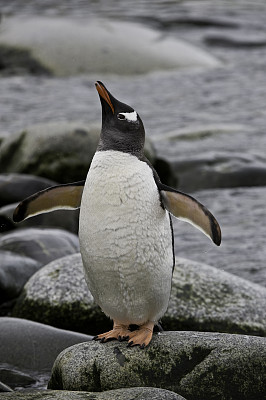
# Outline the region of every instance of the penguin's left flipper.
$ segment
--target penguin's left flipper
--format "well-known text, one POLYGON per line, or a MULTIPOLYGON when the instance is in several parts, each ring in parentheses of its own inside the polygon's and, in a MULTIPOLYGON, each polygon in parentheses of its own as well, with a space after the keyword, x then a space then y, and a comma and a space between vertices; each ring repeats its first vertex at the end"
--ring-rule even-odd
POLYGON ((160 182, 158 186, 160 192, 162 204, 172 215, 181 220, 183 220, 191 224, 200 230, 208 237, 218 246, 220 245, 221 241, 221 230, 219 224, 215 218, 208 209, 195 199, 190 196, 165 185, 160 182))
POLYGON ((52 187, 41 191, 30 196, 21 202, 16 208, 14 212, 13 217, 14 222, 20 222, 26 219, 43 213, 47 213, 55 210, 64 209, 77 209, 80 207, 81 199, 84 187, 85 181, 80 181, 69 184, 65 184, 52 187))

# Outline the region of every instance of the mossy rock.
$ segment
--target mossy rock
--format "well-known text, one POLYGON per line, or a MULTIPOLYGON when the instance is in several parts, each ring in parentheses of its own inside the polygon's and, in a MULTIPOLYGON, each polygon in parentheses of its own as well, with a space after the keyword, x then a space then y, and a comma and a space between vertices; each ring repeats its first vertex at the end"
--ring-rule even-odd
MULTIPOLYGON (((266 336, 266 289, 243 279, 207 265, 176 257, 176 267, 173 275, 172 290, 168 309, 162 320, 163 328, 167 330, 187 330, 238 333, 266 336)), ((75 330, 95 335, 110 330, 111 322, 94 302, 93 298, 87 287, 84 276, 83 267, 80 254, 78 253, 55 260, 38 271, 26 284, 13 312, 14 316, 30 319, 62 328, 75 330)))
POLYGON ((57 358, 53 367, 51 378, 48 385, 48 389, 102 391, 126 387, 160 387, 178 393, 190 400, 238 400, 265 399, 266 375, 266 338, 216 333, 182 332, 166 332, 154 336, 148 348, 143 350, 138 347, 127 347, 127 343, 111 342, 106 343, 94 342, 82 343, 71 347, 63 351, 57 358))
POLYGON ((124 388, 103 392, 90 392, 78 391, 80 392, 72 391, 65 391, 52 390, 24 392, 17 392, 0 394, 0 399, 6 400, 10 399, 14 400, 18 399, 19 400, 130 400, 185 400, 185 398, 167 390, 155 388, 124 388))

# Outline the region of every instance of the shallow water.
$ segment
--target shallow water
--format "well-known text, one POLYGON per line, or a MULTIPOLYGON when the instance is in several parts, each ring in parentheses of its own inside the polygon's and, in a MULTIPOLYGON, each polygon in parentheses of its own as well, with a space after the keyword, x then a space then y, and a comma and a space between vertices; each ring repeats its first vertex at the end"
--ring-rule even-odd
MULTIPOLYGON (((266 137, 265 133, 266 119, 265 103, 266 99, 266 2, 249 2, 240 0, 235 2, 195 1, 156 1, 142 2, 136 7, 135 2, 109 1, 88 2, 80 1, 56 2, 56 8, 53 1, 40 2, 31 0, 23 3, 0 1, 2 15, 41 15, 52 16, 56 15, 72 17, 83 23, 94 17, 102 17, 137 21, 160 30, 162 34, 184 39, 214 55, 222 62, 220 68, 206 69, 198 68, 127 77, 94 75, 65 78, 53 78, 22 76, 0 78, 1 93, 0 100, 0 132, 13 132, 35 123, 62 120, 100 121, 100 106, 94 84, 95 79, 103 80, 115 95, 133 106, 140 114, 145 124, 147 135, 153 140, 159 155, 173 161, 205 155, 211 152, 249 157, 251 163, 256 161, 266 166, 266 137), (162 136, 184 129, 196 130, 223 125, 229 128, 198 140, 167 140, 162 136)), ((265 266, 265 232, 266 218, 264 210, 265 189, 240 189, 236 196, 228 189, 202 192, 196 195, 213 211, 223 228, 223 243, 221 248, 217 248, 188 226, 175 222, 176 232, 176 253, 181 256, 206 262, 266 286, 265 266)))

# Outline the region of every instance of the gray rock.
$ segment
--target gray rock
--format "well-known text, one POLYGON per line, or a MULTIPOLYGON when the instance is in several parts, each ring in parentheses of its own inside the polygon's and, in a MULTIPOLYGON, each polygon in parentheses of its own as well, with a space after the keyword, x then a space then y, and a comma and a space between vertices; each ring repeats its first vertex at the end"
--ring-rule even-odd
POLYGON ((175 270, 173 276, 171 295, 167 311, 163 318, 163 327, 167 330, 194 330, 214 332, 240 333, 252 335, 266 336, 266 289, 263 287, 205 264, 184 259, 177 258, 175 270))
POLYGON ((75 345, 63 351, 57 358, 53 367, 51 378, 48 385, 48 389, 101 391, 122 388, 120 387, 150 386, 163 388, 178 393, 192 400, 200 399, 239 400, 264 399, 266 392, 266 338, 248 336, 211 333, 185 332, 167 332, 154 336, 149 348, 142 350, 136 347, 128 348, 126 343, 111 342, 107 343, 91 342, 75 345))
POLYGON ((45 390, 47 391, 18 392, 14 392, 11 394, 0 395, 0 399, 37 400, 92 400, 139 400, 185 400, 183 397, 167 390, 156 388, 136 388, 127 388, 107 391, 105 392, 87 392, 81 391, 77 392, 73 391, 45 390))
POLYGON ((57 355, 64 349, 74 344, 90 340, 90 336, 69 331, 60 330, 49 326, 26 320, 6 317, 0 318, 0 363, 1 379, 3 383, 13 388, 25 387, 34 383, 35 387, 40 387, 44 388, 49 378, 50 370, 57 355))
POLYGON ((70 232, 58 229, 46 229, 29 228, 25 229, 19 229, 14 232, 2 235, 0 238, 0 250, 12 252, 19 255, 31 258, 37 261, 42 265, 44 265, 53 260, 62 257, 63 255, 76 253, 78 251, 79 247, 78 237, 70 232))
MULTIPOLYGON (((162 320, 164 329, 176 330, 183 329, 220 332, 239 333, 266 336, 266 289, 260 286, 210 266, 188 260, 177 258, 173 279, 172 291, 168 309, 162 320)), ((97 334, 108 330, 111 326, 110 321, 95 304, 85 282, 83 268, 80 254, 75 254, 54 261, 37 272, 27 283, 13 312, 15 316, 31 319, 68 329, 73 329, 93 334, 97 334)))
POLYGON ((80 253, 71 256, 67 256, 56 260, 50 263, 37 272, 27 283, 13 311, 12 315, 17 317, 30 319, 65 329, 70 329, 96 335, 99 331, 108 329, 112 326, 111 322, 94 302, 93 298, 86 285, 80 253))
MULTIPOLYGON (((30 175, 19 174, 13 173, 7 174, 0 174, 0 206, 2 206, 13 203, 18 202, 35 193, 41 190, 43 190, 51 186, 56 185, 56 182, 43 178, 30 175)), ((1 168, 2 170, 2 163, 1 168)))
POLYGON ((13 213, 18 203, 10 204, 0 208, 0 232, 6 232, 10 230, 31 227, 54 228, 58 228, 66 230, 76 234, 78 233, 79 219, 79 210, 58 210, 51 212, 32 217, 20 223, 15 223, 13 220, 13 213))
POLYGON ((19 133, 10 135, 7 139, 3 141, 1 148, 2 172, 11 172, 28 173, 54 180, 58 182, 67 183, 85 179, 92 158, 99 140, 99 127, 95 125, 88 126, 84 123, 72 122, 57 122, 37 125, 30 127, 19 133))
MULTIPOLYGON (((31 67, 33 58, 38 66, 42 66, 44 70, 59 76, 64 76, 88 73, 103 73, 123 75, 139 74, 159 70, 166 70, 194 66, 215 67, 219 65, 219 61, 202 50, 182 41, 169 37, 162 37, 161 33, 137 24, 118 21, 113 22, 102 19, 98 20, 93 19, 85 24, 65 18, 49 18, 34 16, 34 18, 13 18, 5 19, 0 37, 0 45, 5 46, 11 49, 30 51, 31 58, 28 62, 31 67)), ((27 62, 27 52, 25 56, 27 62)))
POLYGON ((213 188, 247 187, 254 186, 266 186, 266 160, 255 159, 245 154, 241 154, 215 153, 208 153, 203 155, 188 157, 180 157, 179 160, 172 163, 172 169, 175 173, 178 184, 178 188, 185 191, 190 191, 213 188))
MULTIPOLYGON (((99 141, 100 126, 96 124, 89 124, 73 122, 54 122, 32 126, 19 133, 9 135, 3 142, 1 146, 1 168, 3 172, 13 172, 38 175, 62 183, 66 183, 83 180, 85 179, 93 156, 99 141)), ((155 157, 151 142, 147 140, 145 146, 145 153, 152 162, 155 157)))
POLYGON ((41 263, 31 258, 25 257, 6 251, 0 251, 0 303, 6 302, 18 296, 28 279, 41 267, 41 263))

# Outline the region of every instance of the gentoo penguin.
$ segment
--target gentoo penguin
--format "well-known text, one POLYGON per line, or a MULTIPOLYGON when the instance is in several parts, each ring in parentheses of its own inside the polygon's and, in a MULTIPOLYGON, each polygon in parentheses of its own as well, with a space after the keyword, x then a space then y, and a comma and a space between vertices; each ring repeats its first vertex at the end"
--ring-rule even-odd
POLYGON ((91 164, 86 181, 56 186, 42 191, 29 197, 19 204, 14 213, 14 221, 18 222, 35 215, 58 209, 71 209, 80 208, 79 235, 80 247, 87 284, 96 302, 107 316, 113 320, 113 330, 94 337, 104 342, 111 339, 128 340, 128 346, 138 345, 143 349, 151 340, 154 326, 165 313, 169 301, 174 264, 173 237, 171 219, 171 214, 194 225, 210 238, 219 247, 221 240, 220 226, 214 217, 205 207, 192 197, 163 184, 155 171, 143 153, 145 134, 143 123, 137 112, 132 108, 114 98, 101 81, 97 81, 96 86, 102 106, 102 127, 99 144, 91 164), (129 325, 138 325, 137 329, 132 331, 129 325))

